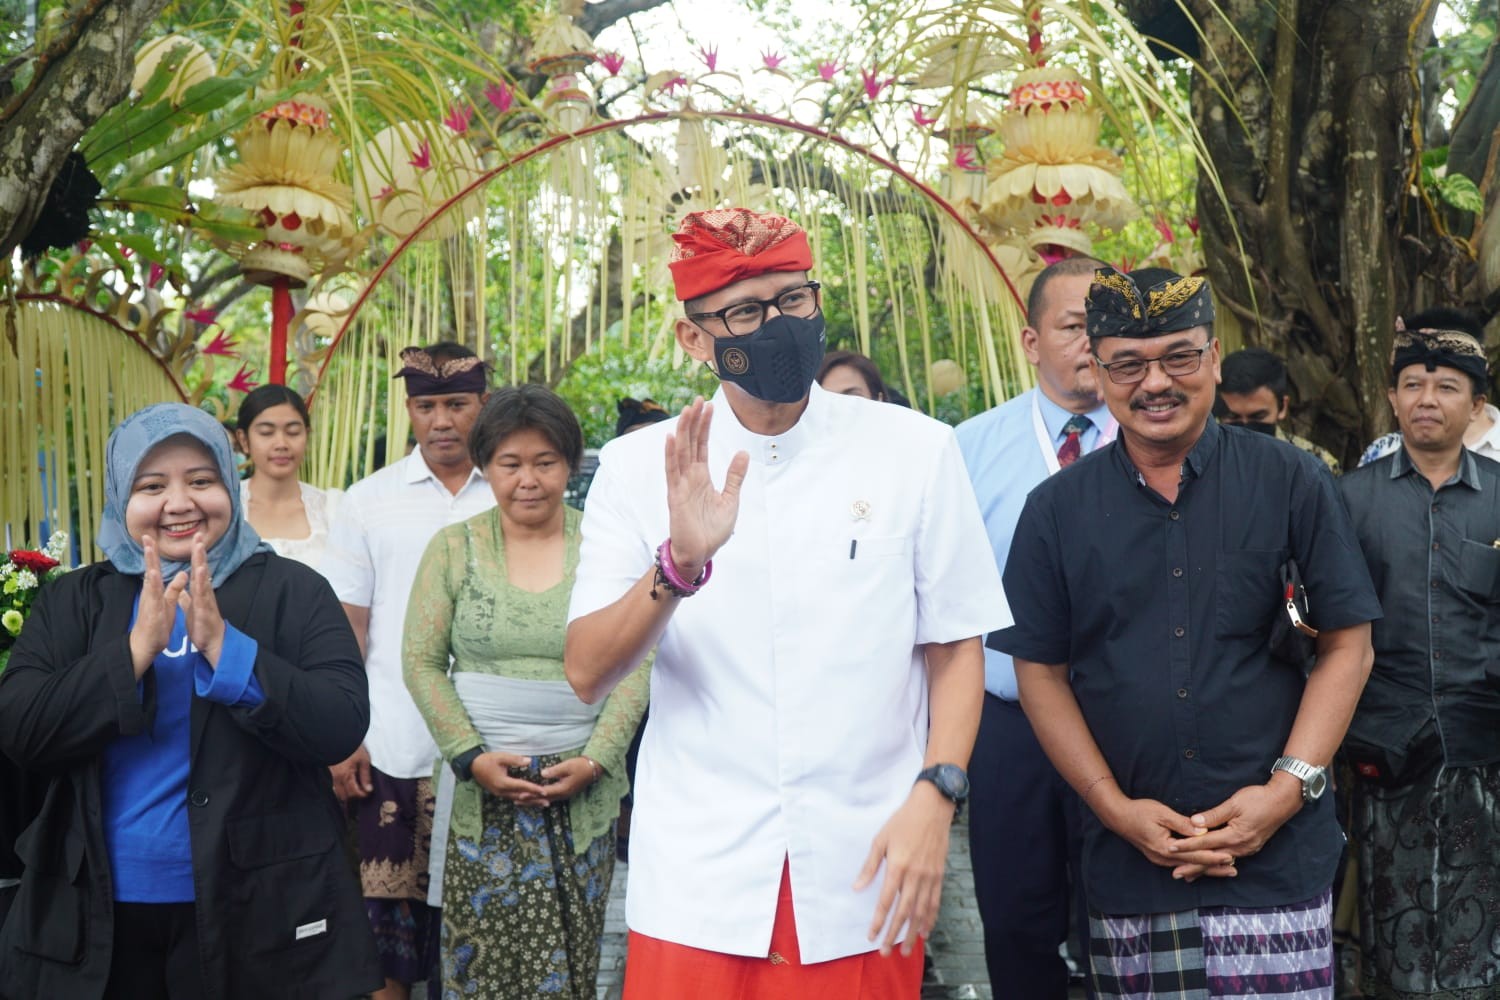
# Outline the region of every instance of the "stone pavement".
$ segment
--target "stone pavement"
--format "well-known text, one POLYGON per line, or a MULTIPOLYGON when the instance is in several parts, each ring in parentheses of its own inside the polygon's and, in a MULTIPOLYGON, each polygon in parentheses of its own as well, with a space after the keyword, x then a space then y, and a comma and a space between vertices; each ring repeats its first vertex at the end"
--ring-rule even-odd
MULTIPOLYGON (((950 839, 949 858, 941 913, 928 947, 934 963, 921 993, 922 1000, 991 1000, 994 996, 985 969, 981 923, 973 894, 967 825, 961 822, 955 824, 950 839)), ((621 992, 626 950, 626 931, 624 917, 624 898, 629 866, 617 864, 606 917, 599 984, 599 1000, 618 1000, 621 992)))

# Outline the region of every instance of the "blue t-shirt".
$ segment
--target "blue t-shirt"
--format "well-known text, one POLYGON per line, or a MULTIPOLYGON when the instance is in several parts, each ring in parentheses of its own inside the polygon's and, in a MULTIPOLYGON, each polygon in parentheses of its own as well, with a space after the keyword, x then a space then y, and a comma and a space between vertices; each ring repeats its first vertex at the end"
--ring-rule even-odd
POLYGON ((253 708, 265 700, 253 670, 259 644, 226 622, 224 644, 215 670, 188 641, 184 614, 179 607, 167 648, 155 657, 157 711, 150 731, 116 738, 105 750, 101 777, 105 840, 114 882, 114 899, 121 902, 154 903, 192 902, 195 897, 187 803, 190 763, 191 703, 195 695, 226 705, 253 708))

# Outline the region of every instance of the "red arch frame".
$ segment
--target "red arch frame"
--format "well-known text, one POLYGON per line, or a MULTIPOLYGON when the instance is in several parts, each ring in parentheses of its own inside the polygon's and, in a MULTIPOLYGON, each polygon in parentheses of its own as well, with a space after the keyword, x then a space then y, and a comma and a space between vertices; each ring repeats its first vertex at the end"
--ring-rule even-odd
POLYGON ((630 126, 694 118, 712 121, 739 121, 798 132, 829 142, 868 159, 898 176, 931 201, 954 221, 980 248, 1024 312, 1024 300, 990 248, 956 208, 928 185, 894 162, 834 134, 815 127, 765 114, 745 112, 698 112, 666 111, 598 123, 575 132, 554 136, 520 153, 483 174, 443 203, 404 237, 376 270, 351 306, 324 357, 308 400, 310 407, 322 383, 326 370, 349 328, 384 275, 423 231, 438 220, 449 208, 511 169, 555 148, 601 133, 622 130, 630 126))

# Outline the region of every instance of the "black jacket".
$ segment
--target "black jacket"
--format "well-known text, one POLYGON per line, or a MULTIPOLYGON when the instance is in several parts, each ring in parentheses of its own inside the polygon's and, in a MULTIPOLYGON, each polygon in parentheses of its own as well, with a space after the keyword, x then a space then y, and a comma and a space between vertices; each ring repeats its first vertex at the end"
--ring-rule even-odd
MULTIPOLYGON (((359 889, 341 842, 342 822, 326 767, 345 759, 362 742, 369 720, 368 690, 359 650, 341 607, 323 577, 299 563, 262 552, 252 556, 215 591, 222 616, 260 644, 253 670, 266 699, 254 709, 231 708, 195 697, 191 708, 189 819, 205 998, 346 998, 372 991, 383 983, 359 889)), ((16 901, 0 932, 0 993, 10 1000, 52 997, 86 1000, 103 995, 110 967, 113 935, 113 892, 103 829, 100 783, 102 751, 118 736, 139 733, 155 721, 155 670, 146 671, 139 695, 128 646, 128 627, 140 581, 102 562, 70 573, 41 592, 0 681, 0 748, 24 769, 51 775, 39 815, 15 844, 25 869, 16 901)))

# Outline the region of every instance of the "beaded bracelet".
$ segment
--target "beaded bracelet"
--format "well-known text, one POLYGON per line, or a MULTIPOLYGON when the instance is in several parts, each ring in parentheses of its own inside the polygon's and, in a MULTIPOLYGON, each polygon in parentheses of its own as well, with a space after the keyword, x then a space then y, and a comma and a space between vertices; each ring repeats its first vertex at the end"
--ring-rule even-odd
POLYGON ((600 780, 601 772, 600 765, 590 757, 584 756, 583 759, 591 766, 593 777, 593 782, 596 783, 600 780))
POLYGON ((670 537, 656 549, 656 572, 651 591, 652 600, 660 599, 656 588, 661 587, 674 596, 681 598, 689 597, 697 593, 710 579, 712 570, 712 559, 706 562, 696 580, 689 582, 684 579, 672 558, 670 546, 670 537))

